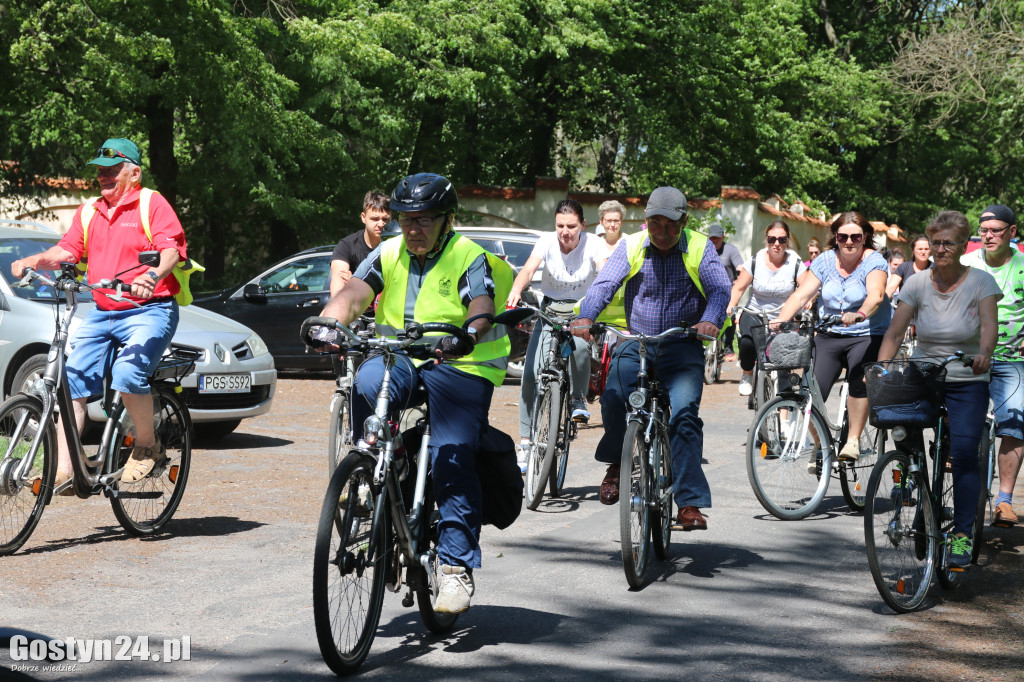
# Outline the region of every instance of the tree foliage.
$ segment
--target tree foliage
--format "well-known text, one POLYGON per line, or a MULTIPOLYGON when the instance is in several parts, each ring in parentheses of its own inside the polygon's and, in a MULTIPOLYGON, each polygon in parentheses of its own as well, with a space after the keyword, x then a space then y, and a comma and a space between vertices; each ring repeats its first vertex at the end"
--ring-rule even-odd
POLYGON ((214 278, 250 274, 254 266, 303 246, 332 241, 356 228, 360 199, 369 187, 388 189, 404 174, 422 170, 442 172, 459 184, 532 185, 537 176, 565 175, 580 189, 642 193, 669 182, 692 194, 716 194, 721 184, 745 185, 913 226, 941 207, 968 210, 989 199, 1021 202, 1023 4, 1018 0, 860 0, 849 4, 826 0, 415 0, 43 0, 0 5, 0 158, 18 162, 2 168, 5 193, 26 195, 40 191, 36 178, 90 175, 83 164, 105 137, 126 136, 140 141, 148 181, 177 205, 196 254, 214 278))

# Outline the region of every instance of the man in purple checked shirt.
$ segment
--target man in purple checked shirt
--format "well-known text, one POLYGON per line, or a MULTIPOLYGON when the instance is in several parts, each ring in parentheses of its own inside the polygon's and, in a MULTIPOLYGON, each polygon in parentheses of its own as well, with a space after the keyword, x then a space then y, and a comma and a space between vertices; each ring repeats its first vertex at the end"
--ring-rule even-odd
MULTIPOLYGON (((693 327, 700 333, 715 337, 724 321, 732 286, 713 245, 705 235, 684 229, 688 217, 685 195, 674 187, 659 187, 651 193, 646 208, 647 230, 624 238, 608 260, 582 302, 579 318, 573 323, 573 332, 589 341, 589 329, 602 310, 609 322, 625 322, 631 331, 654 335, 676 326, 693 327), (620 287, 624 287, 623 306, 609 305, 620 287)), ((702 468, 703 423, 698 414, 703 387, 704 350, 701 341, 672 336, 648 345, 648 360, 653 363, 672 404, 669 431, 672 456, 674 495, 679 511, 672 527, 677 530, 705 530, 708 522, 699 509, 711 506, 710 489, 702 468)), ((597 447, 595 459, 610 464, 601 485, 600 501, 612 505, 619 499, 619 464, 625 435, 626 399, 635 388, 639 367, 638 343, 631 340, 617 345, 601 403, 605 433, 597 447)))

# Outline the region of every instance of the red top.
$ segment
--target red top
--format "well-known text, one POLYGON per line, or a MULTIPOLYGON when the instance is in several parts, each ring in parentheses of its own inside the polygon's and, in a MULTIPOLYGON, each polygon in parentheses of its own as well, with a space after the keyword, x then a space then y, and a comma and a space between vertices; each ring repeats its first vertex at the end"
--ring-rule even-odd
MULTIPOLYGON (((157 193, 153 194, 150 203, 150 228, 152 243, 147 238, 141 221, 139 206, 140 188, 136 187, 128 192, 119 204, 113 207, 101 196, 94 204, 96 211, 90 222, 88 232, 88 282, 97 282, 102 279, 112 279, 120 274, 119 279, 130 285, 134 279, 150 270, 151 266, 139 264, 138 256, 141 251, 176 249, 182 261, 187 258, 184 230, 167 200, 157 193)), ((76 261, 81 259, 83 251, 83 231, 81 221, 82 205, 76 212, 70 228, 58 245, 72 254, 76 261)), ((180 287, 175 277, 171 273, 156 284, 153 297, 169 297, 178 293, 180 287)), ((128 303, 114 301, 98 291, 94 295, 97 307, 103 310, 123 310, 133 307, 128 303)), ((147 300, 133 297, 127 287, 122 294, 125 298, 140 302, 147 300)))

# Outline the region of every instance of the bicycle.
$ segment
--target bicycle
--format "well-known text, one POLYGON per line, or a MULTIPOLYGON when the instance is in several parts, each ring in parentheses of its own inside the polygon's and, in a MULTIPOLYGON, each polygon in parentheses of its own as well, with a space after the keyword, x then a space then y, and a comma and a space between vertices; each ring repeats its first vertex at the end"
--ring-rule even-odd
MULTIPOLYGON (((868 365, 866 373, 872 419, 880 430, 889 428, 895 448, 879 458, 868 481, 864 525, 868 561, 873 580, 884 601, 895 611, 904 613, 916 610, 924 601, 936 572, 940 583, 945 589, 954 589, 961 584, 965 569, 947 566, 941 547, 953 533, 952 476, 947 418, 942 399, 942 380, 945 366, 955 361, 970 365, 974 359, 959 352, 939 362, 895 360, 868 365), (934 429, 935 435, 926 452, 924 434, 925 429, 934 429), (928 474, 928 459, 933 461, 932 476, 928 474)), ((984 467, 992 456, 991 436, 995 423, 988 417, 979 448, 979 461, 984 467)), ((978 539, 972 561, 976 560, 984 523, 984 513, 977 513, 972 531, 978 539)), ((988 501, 989 494, 983 483, 976 509, 980 511, 988 501)))
POLYGON ((779 382, 780 394, 762 407, 753 419, 748 438, 746 464, 748 480, 756 497, 765 510, 781 520, 799 520, 813 513, 825 496, 833 474, 840 479, 844 499, 851 510, 860 511, 864 506, 864 484, 875 460, 875 454, 884 442, 885 432, 866 427, 860 441, 861 456, 856 462, 838 461, 838 455, 848 439, 849 425, 847 406, 849 387, 846 381, 839 383, 837 415, 831 418, 814 373, 814 335, 840 323, 841 317, 827 317, 816 325, 809 320, 782 323, 764 342, 767 355, 758 353, 758 364, 781 375, 779 382), (792 372, 803 369, 801 376, 792 372))
POLYGON ((703 377, 705 385, 710 385, 721 381, 721 373, 725 355, 725 348, 723 340, 723 336, 726 331, 724 327, 713 340, 706 343, 704 354, 705 359, 703 377))
POLYGON ((696 332, 694 328, 675 327, 655 335, 625 332, 605 323, 595 323, 590 333, 611 332, 623 340, 637 341, 640 363, 637 386, 627 399, 627 425, 620 466, 620 529, 621 557, 627 581, 633 589, 643 588, 650 549, 660 561, 667 559, 671 538, 674 499, 673 493, 672 454, 668 434, 668 425, 671 409, 668 396, 662 389, 653 366, 649 366, 647 358, 648 343, 679 334, 689 339, 708 340, 714 338, 696 332), (628 488, 623 489, 621 484, 628 481, 628 488))
MULTIPOLYGON (((364 435, 338 464, 330 480, 319 517, 314 554, 313 581, 314 622, 321 655, 332 671, 342 676, 356 671, 366 659, 375 636, 383 605, 384 588, 399 593, 404 582, 408 589, 402 603, 406 608, 416 603, 425 626, 436 635, 452 631, 459 614, 436 613, 433 608, 439 593, 438 517, 431 477, 428 447, 430 437, 429 412, 425 407, 414 428, 402 434, 399 429, 400 418, 392 408, 390 390, 392 369, 400 356, 417 359, 433 358, 433 343, 419 342, 426 333, 439 332, 471 340, 462 328, 446 323, 413 324, 398 339, 362 337, 334 319, 313 317, 303 322, 300 333, 307 345, 314 345, 308 336, 313 326, 333 328, 344 334, 343 344, 384 358, 384 374, 373 413, 363 424, 364 435), (414 453, 410 449, 419 440, 414 453)), ((495 323, 516 324, 512 311, 497 316, 495 323)))
MULTIPOLYGON (((340 363, 342 371, 336 379, 336 385, 329 408, 330 414, 328 445, 328 479, 332 476, 340 460, 351 448, 354 443, 354 433, 350 412, 351 398, 355 374, 365 357, 364 353, 357 348, 350 348, 344 352, 340 363)), ((374 335, 374 319, 365 316, 360 320, 363 328, 355 333, 361 337, 368 338, 374 335)))
POLYGON ((536 378, 537 387, 533 410, 532 428, 525 480, 525 499, 529 510, 537 510, 546 484, 550 493, 553 498, 559 495, 564 484, 570 447, 578 434, 578 424, 572 419, 570 407, 570 380, 569 363, 572 356, 574 339, 569 327, 570 317, 555 314, 549 315, 533 306, 520 306, 520 310, 529 310, 549 326, 551 331, 546 348, 537 348, 545 356, 536 378))
POLYGON ((593 403, 603 394, 610 368, 611 358, 613 351, 613 342, 604 334, 592 337, 590 342, 591 356, 591 372, 589 380, 588 393, 586 398, 589 403, 593 403))
MULTIPOLYGON (((132 484, 120 481, 123 467, 134 447, 134 427, 118 393, 107 386, 102 400, 107 417, 96 456, 87 456, 73 418, 60 420, 71 455, 74 477, 54 488, 57 460, 57 413, 70 417, 74 412, 66 375, 65 356, 71 322, 78 307, 78 293, 83 289, 116 289, 113 300, 130 300, 121 297, 122 288, 129 285, 115 278, 92 285, 78 281, 75 264, 62 264, 61 273, 54 279, 28 268, 18 286, 27 286, 34 280, 53 289, 55 305, 60 301, 56 292, 64 292, 65 305, 62 314, 58 309, 54 334, 43 376, 26 392, 19 392, 0 405, 0 555, 15 553, 30 538, 52 496, 70 490, 81 499, 102 493, 109 498, 116 520, 132 535, 144 536, 156 533, 170 520, 180 503, 189 474, 192 438, 191 418, 179 395, 181 379, 192 371, 200 352, 172 346, 149 377, 154 400, 155 432, 165 451, 149 475, 132 484)), ((158 252, 140 253, 140 263, 155 264, 150 255, 158 252)), ((113 352, 107 360, 107 378, 114 358, 113 352)))
POLYGON ((751 331, 755 345, 758 359, 753 370, 753 389, 748 399, 748 409, 758 412, 761 408, 775 397, 779 390, 779 378, 775 372, 764 367, 761 359, 764 355, 767 332, 771 320, 770 315, 777 312, 782 308, 777 308, 769 310, 756 310, 746 307, 735 307, 733 311, 758 317, 760 323, 752 326, 751 331))

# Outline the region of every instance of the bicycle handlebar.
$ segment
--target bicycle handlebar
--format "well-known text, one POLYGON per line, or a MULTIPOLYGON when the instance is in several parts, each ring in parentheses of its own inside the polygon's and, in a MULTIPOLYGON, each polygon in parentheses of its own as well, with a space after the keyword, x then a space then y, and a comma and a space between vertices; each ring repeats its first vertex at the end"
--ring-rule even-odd
POLYGON ((634 339, 645 341, 659 340, 674 335, 682 335, 692 339, 697 339, 710 341, 714 341, 716 337, 698 333, 694 327, 674 327, 655 335, 650 335, 625 331, 607 323, 595 322, 590 329, 592 335, 596 335, 604 331, 610 331, 617 336, 625 340, 634 339))
POLYGON ((411 356, 423 359, 431 358, 435 344, 427 342, 418 343, 426 333, 437 332, 453 335, 472 344, 473 338, 459 326, 444 322, 413 323, 396 339, 372 336, 368 331, 356 332, 334 318, 314 316, 302 321, 300 328, 300 338, 309 348, 323 352, 325 345, 334 345, 312 338, 311 334, 314 327, 321 327, 340 331, 345 338, 339 340, 338 345, 346 347, 362 346, 369 350, 376 349, 391 352, 407 351, 411 356))
POLYGON ((121 292, 123 287, 130 287, 129 284, 117 278, 111 279, 104 279, 94 284, 79 280, 75 277, 63 272, 55 280, 30 267, 25 267, 23 277, 16 283, 12 284, 13 287, 26 288, 30 286, 33 280, 37 280, 45 285, 50 286, 59 291, 69 291, 77 293, 84 289, 94 291, 101 289, 114 289, 118 293, 110 294, 105 294, 109 299, 119 302, 125 302, 137 307, 142 307, 139 303, 124 297, 121 292))

